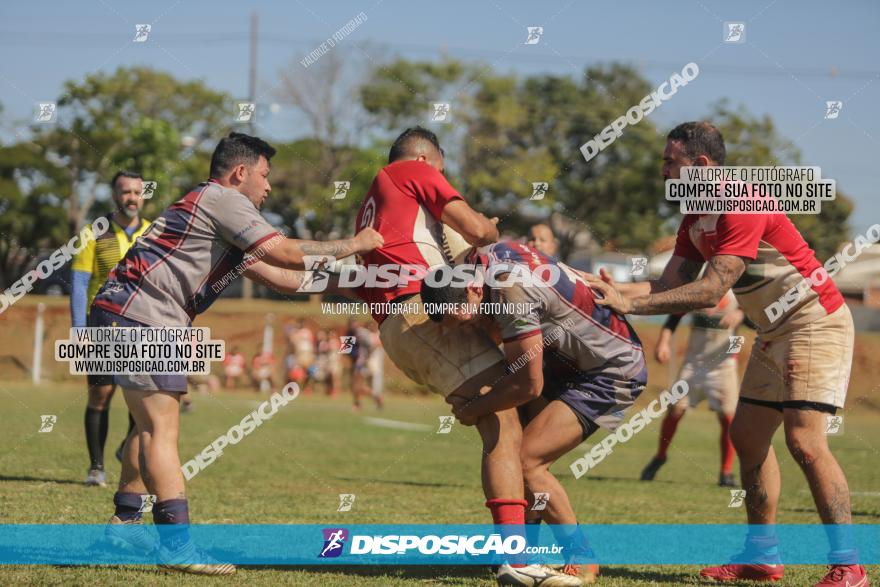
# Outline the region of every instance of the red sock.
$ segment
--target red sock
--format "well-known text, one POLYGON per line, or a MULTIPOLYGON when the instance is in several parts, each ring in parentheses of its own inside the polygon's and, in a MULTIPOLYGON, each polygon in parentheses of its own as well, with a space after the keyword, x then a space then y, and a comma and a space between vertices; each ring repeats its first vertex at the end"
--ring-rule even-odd
POLYGON ((499 525, 525 525, 525 508, 529 503, 525 500, 497 498, 486 500, 485 506, 491 511, 494 524, 499 525))
MULTIPOLYGON (((524 528, 525 522, 525 508, 529 503, 525 500, 496 498, 487 500, 485 504, 491 511, 494 524, 499 525, 518 525, 524 528)), ((518 561, 511 561, 509 564, 513 567, 521 567, 526 566, 518 561)))
POLYGON ((667 414, 661 424, 661 430, 657 457, 666 458, 668 448, 673 438, 677 428, 677 426, 684 414, 678 415, 670 411, 667 414))
POLYGON ((721 473, 731 473, 733 464, 735 456, 735 450, 730 437, 729 431, 733 416, 723 414, 719 414, 718 418, 721 426, 720 444, 721 452, 721 473))

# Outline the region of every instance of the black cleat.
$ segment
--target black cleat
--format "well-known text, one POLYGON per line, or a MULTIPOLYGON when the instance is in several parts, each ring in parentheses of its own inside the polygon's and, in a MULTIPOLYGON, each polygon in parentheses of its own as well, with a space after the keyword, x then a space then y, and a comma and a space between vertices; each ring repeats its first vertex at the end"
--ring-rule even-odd
POLYGON ((739 487, 732 473, 721 473, 719 479, 718 484, 720 487, 735 488, 739 487))
POLYGON ((652 481, 661 467, 666 463, 666 457, 661 457, 655 456, 642 471, 640 479, 643 481, 652 481))

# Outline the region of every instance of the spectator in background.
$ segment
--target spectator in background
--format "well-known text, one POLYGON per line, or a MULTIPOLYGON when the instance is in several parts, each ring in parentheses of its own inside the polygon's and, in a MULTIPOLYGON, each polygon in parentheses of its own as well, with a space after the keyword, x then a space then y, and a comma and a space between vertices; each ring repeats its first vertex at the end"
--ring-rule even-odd
POLYGON ((383 398, 384 384, 384 366, 385 354, 380 341, 378 329, 378 326, 373 320, 368 327, 369 332, 370 348, 369 356, 367 360, 367 367, 370 377, 370 386, 372 397, 376 404, 377 409, 382 409, 384 402, 383 398))
POLYGON ((346 333, 346 339, 343 343, 343 353, 349 355, 349 383, 353 398, 353 408, 357 411, 361 411, 361 396, 370 393, 366 380, 368 375, 367 360, 369 356, 371 334, 356 319, 350 319, 346 333))
POLYGON ((267 392, 275 387, 274 375, 275 361, 275 356, 270 352, 263 351, 263 345, 258 346, 258 352, 251 361, 251 375, 256 392, 267 392))
POLYGON ((285 365, 287 377, 287 381, 295 383, 302 389, 306 378, 306 371, 298 363, 294 349, 289 348, 285 360, 285 365))
POLYGON ((246 359, 237 346, 233 346, 230 353, 226 355, 223 361, 225 384, 225 389, 233 389, 238 387, 240 377, 244 375, 246 363, 246 359))
POLYGON ((540 223, 532 226, 529 230, 529 235, 527 240, 527 244, 534 247, 540 252, 550 257, 556 258, 558 250, 558 242, 551 228, 547 224, 540 223))

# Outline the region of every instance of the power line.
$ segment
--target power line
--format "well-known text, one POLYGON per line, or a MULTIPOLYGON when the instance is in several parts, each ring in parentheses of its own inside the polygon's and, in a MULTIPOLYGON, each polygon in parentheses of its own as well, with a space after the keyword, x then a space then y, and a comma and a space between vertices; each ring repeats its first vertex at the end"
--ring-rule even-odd
MULTIPOLYGON (((836 79, 869 80, 880 77, 880 71, 855 68, 839 68, 833 65, 825 67, 807 67, 787 66, 784 71, 772 66, 747 66, 731 64, 713 64, 701 70, 701 75, 729 75, 773 77, 818 77, 836 79)), ((56 32, 27 33, 20 31, 0 31, 0 46, 37 47, 116 48, 121 39, 120 35, 111 33, 83 35, 70 32, 56 32)), ((585 66, 616 61, 633 64, 642 69, 651 70, 676 71, 681 68, 681 62, 637 59, 606 60, 602 61, 580 55, 542 54, 533 52, 527 53, 519 52, 514 55, 518 63, 553 64, 581 64, 585 66)), ((190 33, 165 33, 155 36, 156 40, 167 46, 190 46, 223 45, 251 43, 250 33, 240 32, 194 32, 190 33)), ((392 49, 405 54, 424 54, 435 57, 444 56, 454 56, 496 58, 511 57, 508 52, 468 47, 445 46, 441 48, 428 45, 381 42, 378 46, 392 49)), ((312 48, 319 46, 324 39, 305 39, 282 35, 264 35, 259 38, 261 43, 312 48)))

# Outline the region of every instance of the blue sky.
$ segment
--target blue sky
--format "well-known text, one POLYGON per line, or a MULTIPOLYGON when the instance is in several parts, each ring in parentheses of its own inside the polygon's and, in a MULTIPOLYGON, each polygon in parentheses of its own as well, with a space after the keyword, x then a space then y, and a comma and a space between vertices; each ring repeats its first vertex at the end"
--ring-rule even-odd
MULTIPOLYGON (((876 193, 876 163, 880 154, 880 120, 873 108, 880 103, 880 42, 875 28, 880 24, 880 3, 868 0, 840 3, 788 0, 724 2, 716 0, 686 0, 667 2, 586 3, 577 1, 505 2, 501 0, 433 3, 380 0, 325 2, 275 2, 162 0, 154 2, 89 0, 4 3, 0 8, 0 96, 4 142, 10 140, 15 122, 30 119, 34 102, 58 97, 63 82, 99 70, 110 71, 121 65, 146 64, 184 78, 202 78, 211 86, 244 98, 247 92, 249 14, 257 12, 260 18, 259 71, 261 92, 275 85, 280 68, 299 60, 361 11, 368 19, 337 46, 373 54, 436 60, 443 53, 462 59, 490 63, 500 72, 582 75, 585 65, 616 60, 634 63, 652 83, 659 83, 690 60, 700 64, 700 76, 650 116, 663 128, 705 115, 711 103, 726 97, 757 115, 770 115, 783 135, 801 148, 805 164, 816 165, 857 203, 851 222, 856 232, 880 221, 880 200, 876 193), (724 20, 746 22, 746 43, 721 43, 724 20), (134 24, 149 23, 153 26, 149 42, 133 44, 134 24), (842 100, 844 105, 837 120, 824 120, 825 100, 842 100), (544 26, 540 44, 524 45, 526 26, 544 26)), ((296 119, 280 116, 259 130, 272 138, 291 138, 303 132, 296 119)))

